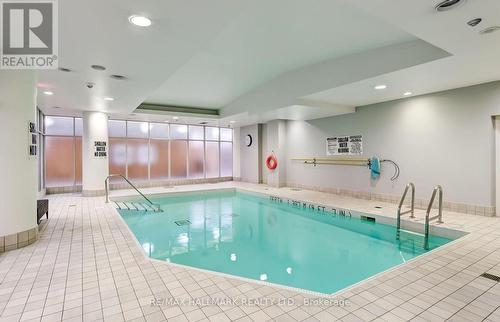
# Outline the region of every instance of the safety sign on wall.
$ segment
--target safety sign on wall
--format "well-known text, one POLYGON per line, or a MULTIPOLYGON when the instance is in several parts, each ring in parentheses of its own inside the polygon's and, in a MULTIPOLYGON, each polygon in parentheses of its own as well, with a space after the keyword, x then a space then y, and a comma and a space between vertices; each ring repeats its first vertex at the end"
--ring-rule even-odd
POLYGON ((100 158, 105 157, 107 157, 107 142, 105 141, 95 141, 94 144, 94 157, 100 158))
POLYGON ((351 155, 362 155, 363 151, 362 135, 354 135, 352 136, 343 136, 333 137, 327 138, 327 147, 326 151, 328 156, 351 155))

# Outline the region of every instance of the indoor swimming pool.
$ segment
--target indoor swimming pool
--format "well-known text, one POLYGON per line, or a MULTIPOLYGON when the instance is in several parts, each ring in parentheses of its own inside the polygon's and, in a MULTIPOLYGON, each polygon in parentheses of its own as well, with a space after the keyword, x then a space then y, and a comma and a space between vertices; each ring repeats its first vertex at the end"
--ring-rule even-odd
MULTIPOLYGON (((402 233, 400 240, 396 240, 395 227, 361 219, 346 210, 331 210, 273 197, 231 190, 227 191, 197 192, 152 199, 161 206, 162 212, 127 210, 118 210, 148 256, 155 259, 188 266, 317 292, 330 294, 427 252, 423 248, 423 238, 417 235, 402 233)), ((430 235, 430 250, 445 244, 451 239, 430 235)))

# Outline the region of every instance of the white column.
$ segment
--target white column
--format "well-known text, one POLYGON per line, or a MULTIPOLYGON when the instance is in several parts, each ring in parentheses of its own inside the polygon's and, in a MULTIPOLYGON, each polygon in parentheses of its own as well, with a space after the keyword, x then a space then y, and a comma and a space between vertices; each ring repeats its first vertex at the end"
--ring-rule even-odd
POLYGON ((265 151, 263 151, 263 163, 269 155, 274 154, 278 161, 278 165, 276 169, 270 171, 264 164, 263 170, 264 174, 267 178, 267 184, 274 187, 282 187, 286 185, 286 145, 285 141, 286 129, 286 121, 282 120, 274 120, 267 123, 266 144, 265 151))
POLYGON ((82 194, 85 196, 92 196, 103 195, 105 191, 104 181, 109 174, 108 161, 108 156, 96 156, 95 154, 96 150, 95 145, 96 142, 106 142, 106 152, 109 153, 108 126, 108 117, 105 113, 99 112, 83 112, 83 130, 82 153, 82 194))
POLYGON ((16 71, 1 70, 0 75, 0 179, 0 252, 25 246, 36 239, 37 226, 36 209, 37 185, 37 157, 29 154, 30 137, 29 128, 29 122, 35 122, 36 110, 36 90, 35 75, 33 71, 16 71))
POLYGON ((494 120, 495 142, 495 169, 496 181, 495 186, 496 190, 495 194, 496 198, 496 204, 495 202, 496 210, 496 216, 500 216, 500 116, 496 116, 494 120))

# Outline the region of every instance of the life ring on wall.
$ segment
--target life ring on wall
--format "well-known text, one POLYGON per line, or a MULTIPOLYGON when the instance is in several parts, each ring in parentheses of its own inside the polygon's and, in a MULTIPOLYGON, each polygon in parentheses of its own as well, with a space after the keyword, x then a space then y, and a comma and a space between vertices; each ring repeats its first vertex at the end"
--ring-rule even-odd
POLYGON ((278 162, 276 158, 276 157, 272 154, 268 156, 266 160, 266 165, 269 170, 275 170, 277 168, 278 162))

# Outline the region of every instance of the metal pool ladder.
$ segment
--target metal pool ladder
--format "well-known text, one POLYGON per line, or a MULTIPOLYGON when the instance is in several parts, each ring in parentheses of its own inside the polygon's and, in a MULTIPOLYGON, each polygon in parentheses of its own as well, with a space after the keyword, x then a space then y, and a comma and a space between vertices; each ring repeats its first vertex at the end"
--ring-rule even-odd
POLYGON ((130 202, 115 202, 118 208, 122 210, 148 211, 157 212, 164 212, 159 205, 154 203, 148 198, 131 182, 121 174, 113 174, 108 176, 105 180, 105 187, 106 203, 109 203, 109 179, 113 177, 119 177, 125 180, 135 191, 139 193, 146 202, 147 203, 138 202, 140 203, 130 202))
POLYGON ((443 194, 443 190, 441 186, 437 185, 434 189, 426 212, 425 225, 424 247, 426 250, 429 249, 429 235, 430 221, 432 221, 436 219, 438 219, 438 223, 443 223, 442 218, 442 212, 443 194), (430 214, 436 195, 439 191, 438 199, 439 197, 438 204, 438 215, 431 217, 430 218, 430 214))
MULTIPOLYGON (((414 213, 415 188, 414 184, 410 182, 406 186, 403 194, 398 206, 397 215, 397 230, 396 239, 398 240, 400 239, 401 223, 401 216, 410 213, 410 218, 415 218, 414 213), (403 212, 401 210, 407 194, 410 187, 411 189, 411 209, 403 212)), ((408 231, 408 232, 413 233, 415 232, 408 231)))

